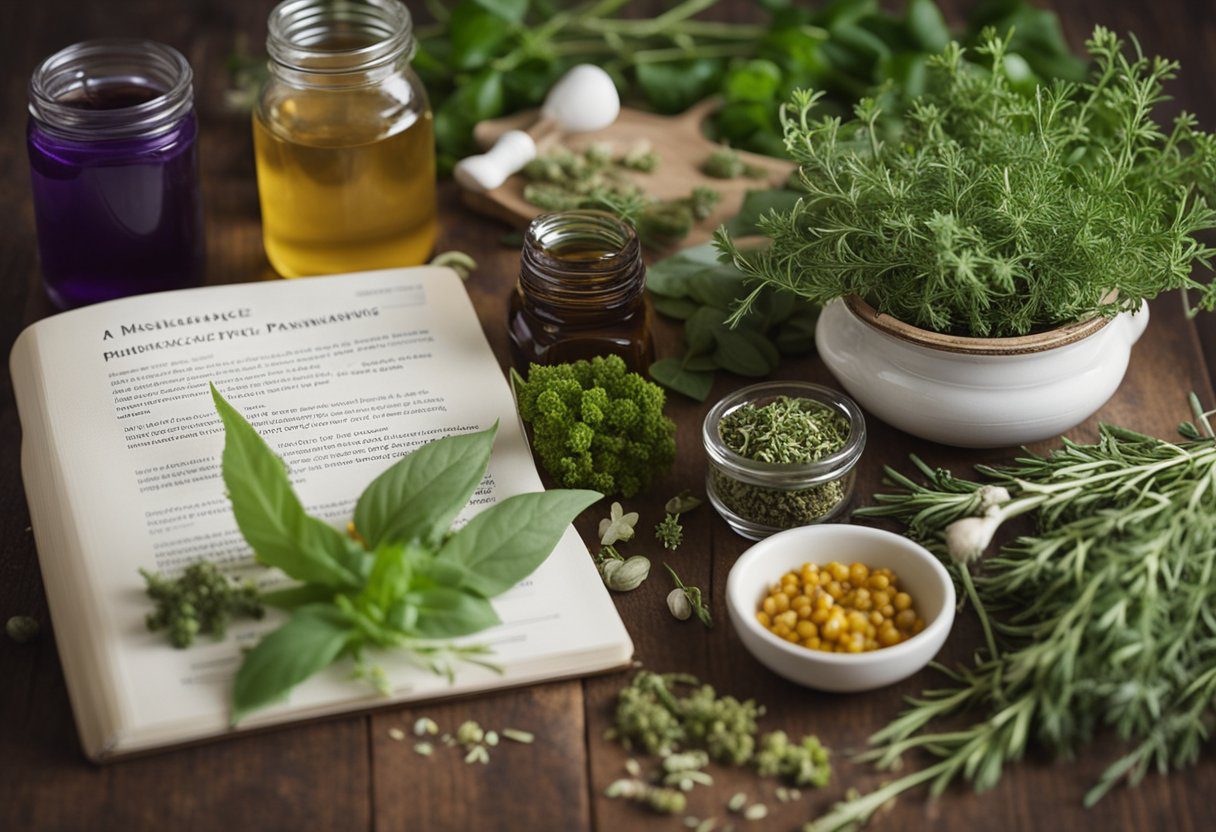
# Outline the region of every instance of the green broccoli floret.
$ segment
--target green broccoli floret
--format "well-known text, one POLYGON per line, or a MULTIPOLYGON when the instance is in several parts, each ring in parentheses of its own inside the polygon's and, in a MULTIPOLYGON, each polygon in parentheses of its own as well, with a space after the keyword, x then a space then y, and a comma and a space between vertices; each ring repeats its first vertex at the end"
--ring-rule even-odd
POLYGON ((592 488, 608 495, 632 496, 649 487, 654 477, 669 469, 675 458, 674 423, 662 414, 666 396, 661 388, 629 370, 619 356, 608 356, 564 364, 530 366, 527 379, 513 372, 512 378, 521 418, 532 427, 532 446, 544 469, 564 488, 592 488))

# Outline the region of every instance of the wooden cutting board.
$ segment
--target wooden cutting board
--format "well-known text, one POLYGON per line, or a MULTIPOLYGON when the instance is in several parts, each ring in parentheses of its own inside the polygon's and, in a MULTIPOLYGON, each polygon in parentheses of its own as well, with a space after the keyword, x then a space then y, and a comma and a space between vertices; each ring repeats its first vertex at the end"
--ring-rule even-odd
MULTIPOLYGON (((665 116, 625 107, 612 125, 600 131, 544 138, 539 144, 541 154, 561 144, 577 152, 596 142, 610 143, 617 154, 623 153, 642 140, 648 140, 661 160, 653 173, 627 172, 646 192, 660 199, 685 198, 695 186, 706 185, 721 193, 721 199, 713 214, 698 223, 687 237, 680 241, 679 246, 693 245, 707 241, 718 226, 738 212, 746 191, 777 186, 784 182, 795 166, 786 160, 740 151, 743 161, 769 172, 766 178, 740 177, 728 180, 714 178, 701 173, 700 166, 719 145, 705 136, 702 129, 704 120, 720 103, 715 99, 708 99, 675 116, 665 116)), ((464 202, 473 209, 521 228, 543 211, 523 199, 524 177, 518 174, 511 177, 500 187, 488 192, 463 191, 464 202)), ((536 110, 531 110, 506 117, 482 122, 475 127, 474 138, 480 148, 487 149, 504 133, 512 129, 524 129, 536 121, 536 110)))

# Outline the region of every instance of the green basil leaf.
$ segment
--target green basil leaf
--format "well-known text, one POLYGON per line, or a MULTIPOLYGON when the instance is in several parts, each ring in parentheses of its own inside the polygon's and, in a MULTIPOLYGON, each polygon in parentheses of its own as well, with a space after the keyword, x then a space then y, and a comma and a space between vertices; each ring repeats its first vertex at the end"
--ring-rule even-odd
POLYGON ((476 633, 500 623, 500 619, 487 599, 454 588, 438 586, 410 592, 406 597, 405 602, 418 608, 417 618, 412 629, 412 634, 425 638, 441 639, 452 638, 476 633))
POLYGON ((260 594, 260 599, 265 605, 289 611, 305 605, 328 602, 332 600, 336 592, 334 588, 316 584, 303 584, 260 594))
POLYGON ((817 320, 817 316, 799 316, 793 317, 779 326, 774 339, 775 345, 782 355, 793 356, 807 355, 815 349, 815 333, 817 320))
POLYGON ((721 77, 722 63, 714 59, 694 59, 686 61, 655 63, 641 63, 636 68, 637 84, 654 109, 662 113, 675 113, 683 111, 715 91, 721 77))
POLYGON ((792 209, 802 195, 797 191, 786 189, 748 190, 738 214, 725 224, 725 229, 731 236, 740 237, 757 234, 759 230, 758 222, 762 216, 773 210, 783 212, 792 209))
POLYGON ((697 302, 684 298, 675 298, 656 296, 652 298, 652 305, 656 311, 663 315, 685 321, 701 307, 697 302))
POLYGON ((686 355, 681 361, 684 369, 693 372, 712 372, 720 368, 710 355, 704 354, 699 355, 686 355))
POLYGON ((469 574, 468 570, 462 565, 452 561, 442 560, 432 554, 424 563, 419 566, 415 586, 422 588, 433 586, 443 586, 456 588, 467 585, 469 574))
POLYGON ((706 269, 690 278, 688 285, 690 296, 699 303, 727 312, 731 310, 739 296, 744 293, 744 275, 732 266, 719 264, 715 267, 706 269))
POLYGON ((512 496, 480 512, 443 544, 437 555, 437 560, 459 564, 467 570, 464 586, 484 596, 493 597, 511 588, 533 572, 551 553, 568 526, 579 513, 603 496, 598 492, 583 490, 555 490, 512 496))
POLYGON ((723 86, 724 95, 728 102, 748 101, 755 102, 764 102, 772 100, 776 97, 782 81, 782 69, 771 61, 760 58, 747 61, 732 68, 726 77, 723 86))
POLYGON ((921 96, 926 87, 928 72, 928 55, 917 52, 899 52, 882 61, 879 68, 879 73, 883 80, 894 81, 906 102, 921 96))
POLYGON ((285 698, 293 687, 334 662, 358 637, 349 620, 338 610, 327 603, 299 607, 285 624, 262 638, 254 648, 246 654, 234 681, 231 719, 234 725, 251 712, 285 698))
POLYGON ((359 547, 347 537, 321 520, 307 515, 293 489, 284 464, 240 413, 230 406, 212 384, 211 389, 214 402, 225 428, 225 443, 222 458, 222 473, 238 527, 260 562, 275 568, 300 581, 340 588, 358 586, 362 559, 359 547))
POLYGON ((798 25, 772 29, 761 41, 758 47, 758 54, 783 67, 787 74, 794 75, 801 86, 810 86, 823 77, 827 68, 820 50, 820 43, 822 39, 809 35, 798 25))
POLYGON ((371 548, 386 542, 419 542, 436 546, 449 529, 453 520, 468 501, 481 481, 487 468, 498 423, 488 430, 443 438, 420 447, 398 461, 373 481, 358 499, 354 514, 355 528, 371 548))
POLYGON ((756 305, 762 314, 761 330, 765 331, 787 320, 794 312, 797 306, 797 297, 789 292, 784 291, 768 290, 758 300, 756 305))
POLYGON ((523 20, 528 8, 529 0, 474 0, 478 5, 502 19, 517 24, 523 20))
POLYGON ((718 346, 714 353, 714 358, 723 368, 742 376, 753 377, 762 377, 768 375, 779 363, 779 354, 769 341, 756 333, 745 330, 733 330, 723 327, 714 335, 718 346))
POLYGON ((951 40, 950 31, 942 14, 934 0, 908 0, 905 20, 908 31, 917 45, 925 52, 936 54, 944 50, 951 40))
POLYGON ((403 597, 409 588, 413 571, 406 549, 416 549, 415 545, 407 547, 399 543, 382 543, 376 548, 372 567, 360 596, 365 601, 376 609, 385 612, 403 597))
POLYGON ((649 373, 652 379, 662 385, 702 403, 707 398, 712 387, 714 377, 712 372, 696 372, 683 367, 680 359, 668 358, 657 361, 649 366, 649 373))
POLYGON ((878 13, 879 9, 878 0, 831 0, 816 11, 812 18, 812 22, 825 28, 832 28, 839 25, 852 23, 865 16, 878 13))
POLYGON ((470 70, 482 67, 497 55, 499 47, 510 33, 510 28, 504 24, 502 19, 473 0, 462 0, 452 11, 448 24, 449 35, 452 47, 451 58, 454 67, 459 70, 470 70))
POLYGON ((704 270, 718 265, 718 254, 712 244, 708 243, 688 248, 676 254, 658 261, 647 269, 647 286, 653 294, 673 298, 680 298, 688 296, 688 279, 704 270))
POLYGON ((709 307, 702 307, 685 322, 684 333, 689 353, 694 354, 706 353, 713 349, 716 331, 723 326, 724 321, 727 316, 723 311, 709 307))

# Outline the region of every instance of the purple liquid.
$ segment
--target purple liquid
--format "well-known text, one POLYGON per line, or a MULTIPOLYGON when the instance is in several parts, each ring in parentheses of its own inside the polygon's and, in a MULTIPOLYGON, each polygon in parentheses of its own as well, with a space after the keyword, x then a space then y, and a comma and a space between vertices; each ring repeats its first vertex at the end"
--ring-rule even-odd
MULTIPOLYGON (((204 243, 196 145, 197 123, 192 111, 168 132, 150 138, 138 137, 84 142, 55 134, 31 118, 26 134, 44 285, 53 303, 64 309, 125 296, 198 285, 203 277, 204 243)), ((90 92, 62 101, 88 110, 117 109, 142 103, 160 95, 160 91, 141 84, 124 82, 91 86, 90 92)))

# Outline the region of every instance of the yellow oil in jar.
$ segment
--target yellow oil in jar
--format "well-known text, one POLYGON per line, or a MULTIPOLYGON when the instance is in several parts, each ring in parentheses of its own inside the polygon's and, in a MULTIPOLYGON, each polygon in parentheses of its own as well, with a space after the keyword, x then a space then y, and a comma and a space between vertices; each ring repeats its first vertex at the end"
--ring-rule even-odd
POLYGON ((298 92, 254 114, 254 141, 265 250, 272 266, 283 278, 414 265, 426 262, 436 239, 435 163, 431 112, 422 110, 387 127, 382 96, 326 92, 298 92))

